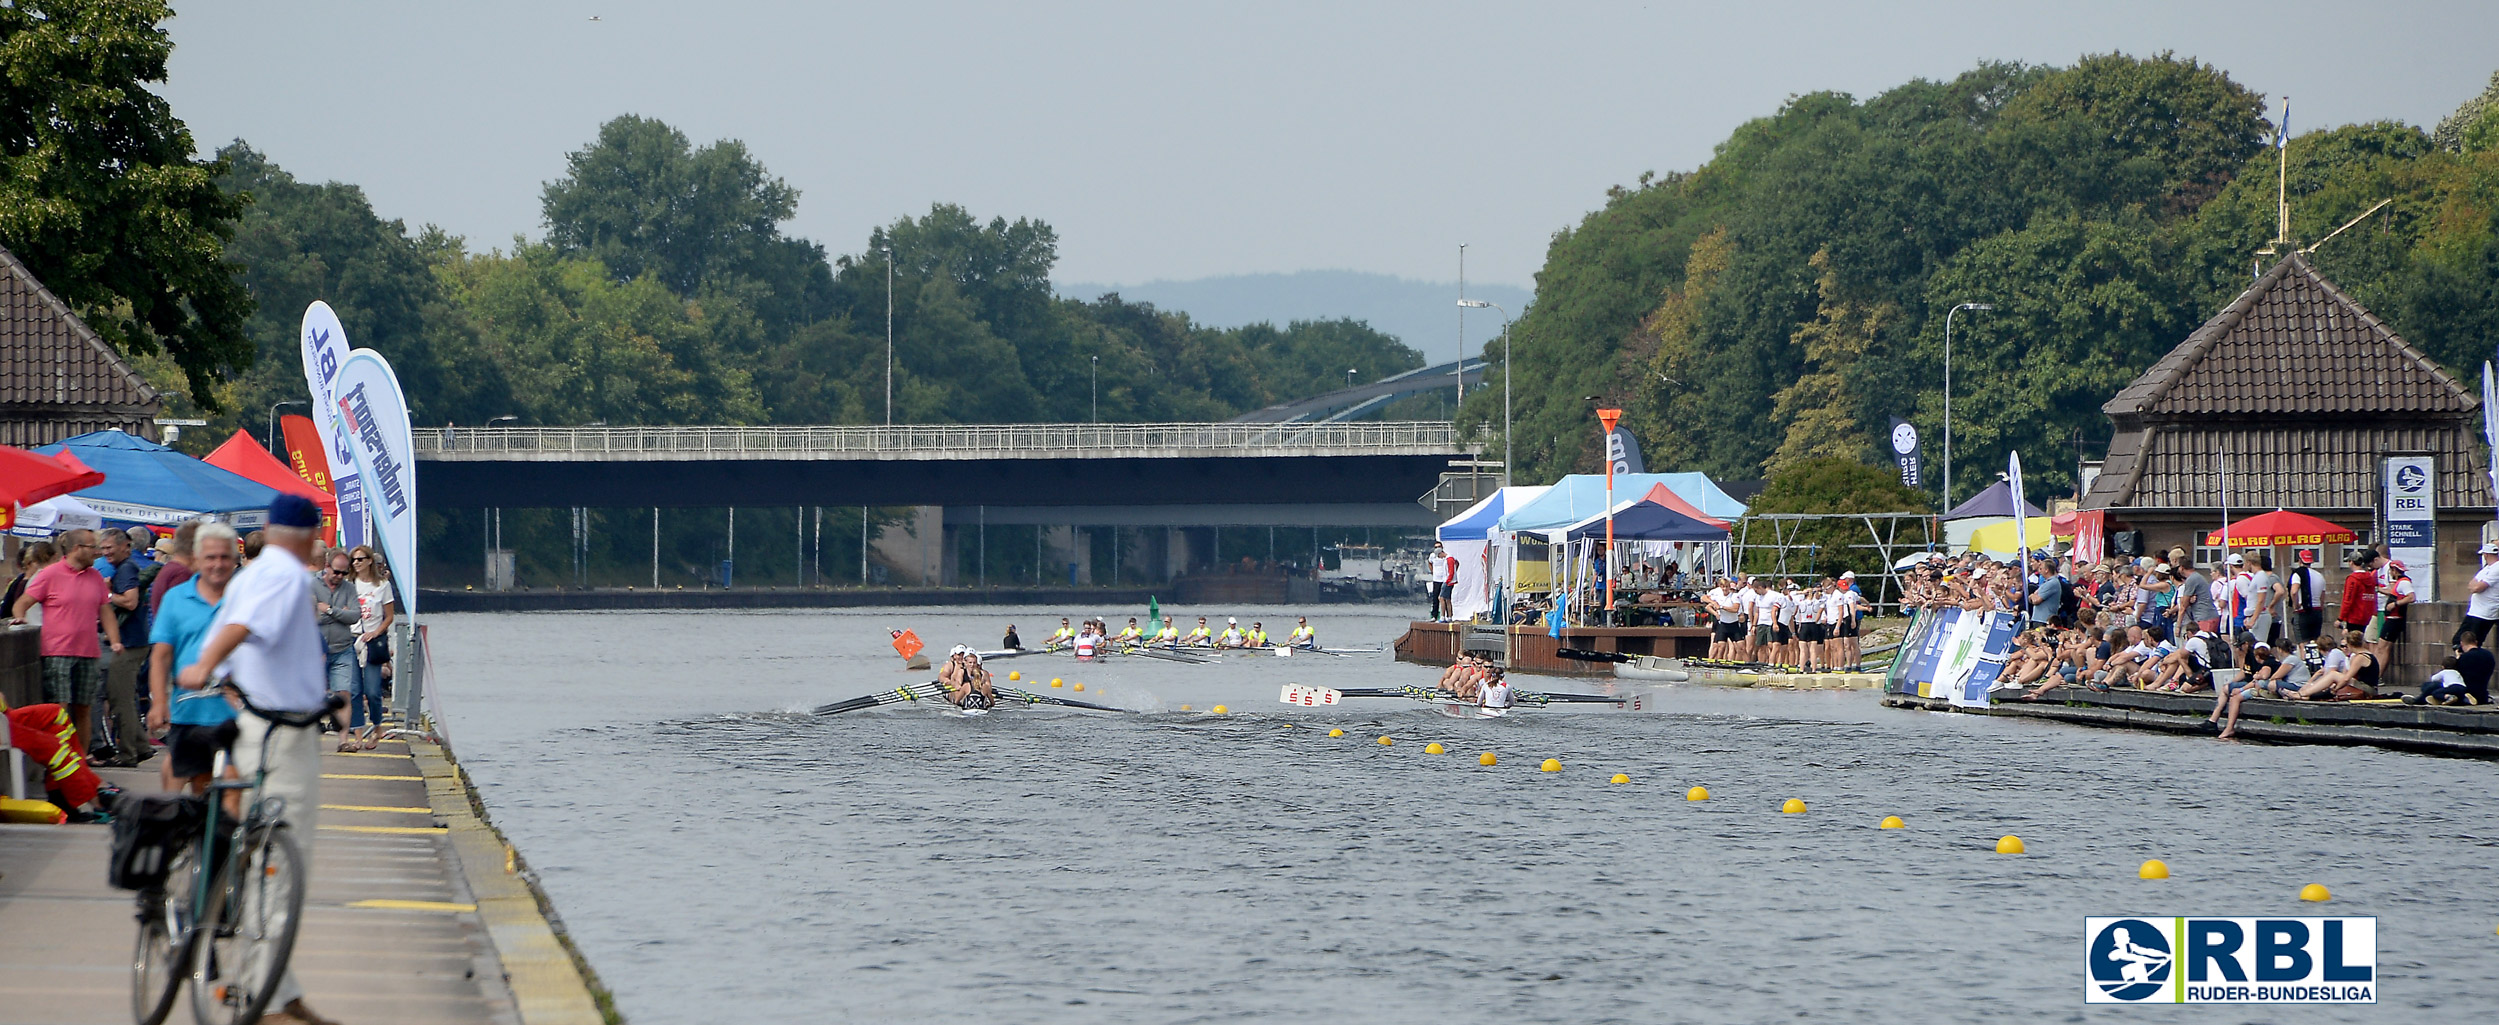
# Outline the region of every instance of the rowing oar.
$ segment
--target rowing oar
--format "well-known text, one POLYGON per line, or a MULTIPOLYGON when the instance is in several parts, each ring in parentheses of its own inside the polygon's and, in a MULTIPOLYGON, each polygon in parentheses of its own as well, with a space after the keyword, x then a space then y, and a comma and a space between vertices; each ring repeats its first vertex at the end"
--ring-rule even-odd
POLYGON ((1564 647, 1557 649, 1556 656, 1569 660, 1593 662, 1628 663, 1635 661, 1635 656, 1614 652, 1608 652, 1564 647))
POLYGON ((1130 710, 1076 700, 1043 695, 1015 688, 992 687, 998 697, 1024 701, 1028 704, 1049 704, 1076 708, 1114 712, 1126 712, 1130 710))
POLYGON ((1535 692, 1520 690, 1514 692, 1514 700, 1540 704, 1557 702, 1566 703, 1598 703, 1623 704, 1628 699, 1591 694, 1535 692))
POLYGON ((1207 660, 1169 650, 1158 650, 1146 647, 1131 648, 1127 653, 1162 660, 1178 662, 1185 664, 1207 664, 1207 660))
POLYGON ((898 701, 919 700, 937 696, 931 691, 939 685, 932 683, 910 685, 816 707, 811 714, 824 715, 833 715, 898 701))

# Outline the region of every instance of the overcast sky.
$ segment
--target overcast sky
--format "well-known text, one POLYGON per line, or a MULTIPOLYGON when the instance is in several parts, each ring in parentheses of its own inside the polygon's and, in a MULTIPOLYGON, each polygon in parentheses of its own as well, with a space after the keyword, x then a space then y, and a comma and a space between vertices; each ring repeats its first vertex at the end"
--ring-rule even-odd
POLYGON ((206 149, 242 137, 302 178, 361 184, 383 216, 440 224, 481 248, 540 233, 539 190, 606 119, 628 112, 664 119, 698 141, 737 137, 803 194, 792 230, 838 253, 859 250, 870 227, 943 201, 986 215, 1041 217, 1060 233, 1059 279, 1110 282, 1341 268, 1447 282, 1466 242, 1469 279, 1529 285, 1549 238, 1646 170, 1692 169, 1741 121, 1772 112, 1789 95, 1828 88, 1867 96, 1914 77, 1947 78, 1986 58, 2065 64, 2084 52, 2173 50, 2209 61, 2267 96, 2292 95, 2294 130, 2390 117, 2428 126, 2485 85, 2499 60, 2499 3, 2264 2, 1561 4, 808 4, 633 2, 314 4, 179 0, 169 98, 206 149))

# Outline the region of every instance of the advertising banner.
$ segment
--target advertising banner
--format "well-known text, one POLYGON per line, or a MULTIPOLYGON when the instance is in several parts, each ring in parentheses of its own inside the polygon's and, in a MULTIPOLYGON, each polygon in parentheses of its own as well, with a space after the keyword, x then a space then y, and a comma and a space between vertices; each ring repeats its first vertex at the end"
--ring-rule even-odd
POLYGON ((1890 420, 1889 448, 1894 455, 1902 485, 1914 489, 1923 488, 1921 439, 1916 428, 1905 420, 1895 417, 1890 420))
POLYGON ((2384 516, 2389 557, 2404 564, 2423 601, 2435 600, 2435 457, 2423 455, 2386 457, 2382 474, 2384 516))
POLYGON ((1985 614, 1986 624, 1978 646, 1976 658, 1958 691, 1950 697, 1954 705, 1985 707, 1989 702, 1989 694, 2002 674, 2014 638, 2024 620, 2012 614, 1996 612, 1985 614))
POLYGON ((365 504, 355 456, 337 411, 336 383, 349 353, 345 332, 334 312, 321 300, 308 305, 302 323, 301 335, 303 366, 313 408, 319 415, 313 418, 327 465, 332 468, 332 492, 339 502, 339 543, 350 546, 367 544, 365 504))
MULTIPOLYGON (((281 444, 289 466, 298 477, 335 498, 335 492, 331 483, 326 452, 321 444, 317 429, 310 417, 290 414, 280 418, 281 444)), ((336 517, 326 512, 320 535, 327 542, 335 542, 338 536, 336 517)))
POLYGON ((1636 439, 1626 427, 1614 426, 1606 434, 1607 457, 1613 474, 1640 474, 1645 472, 1641 451, 1636 439))
POLYGON ((411 427, 403 393, 389 363, 373 350, 357 349, 348 354, 335 377, 336 412, 368 499, 374 537, 387 558, 401 611, 412 618, 417 614, 416 484, 411 427))

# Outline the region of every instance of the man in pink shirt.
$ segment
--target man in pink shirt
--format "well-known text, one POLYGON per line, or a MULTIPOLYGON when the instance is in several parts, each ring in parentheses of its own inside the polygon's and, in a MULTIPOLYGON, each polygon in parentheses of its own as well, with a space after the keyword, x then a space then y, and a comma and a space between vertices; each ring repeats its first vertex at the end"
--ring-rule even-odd
POLYGON ((89 749, 92 704, 100 693, 103 674, 99 630, 116 655, 124 649, 115 617, 104 612, 110 598, 109 587, 93 565, 99 549, 92 531, 78 528, 60 536, 63 558, 35 574, 10 614, 21 622, 30 608, 40 604, 44 611, 39 643, 46 700, 66 706, 70 715, 76 751, 83 756, 89 749))

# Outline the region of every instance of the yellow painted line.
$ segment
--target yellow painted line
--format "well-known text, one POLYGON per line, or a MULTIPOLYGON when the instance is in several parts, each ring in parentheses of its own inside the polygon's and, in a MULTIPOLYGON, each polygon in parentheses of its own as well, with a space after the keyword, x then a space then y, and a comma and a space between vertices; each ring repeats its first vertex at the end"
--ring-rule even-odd
POLYGON ((468 903, 383 899, 370 899, 351 902, 344 906, 352 908, 450 912, 475 912, 476 905, 468 903))
POLYGON ((321 810, 356 812, 430 814, 432 810, 428 807, 416 806, 401 807, 395 806, 373 806, 325 804, 319 806, 321 810))
POLYGON ((391 758, 407 759, 412 757, 402 752, 397 754, 377 752, 338 752, 332 751, 325 754, 340 757, 391 758))
POLYGON ((416 827, 337 825, 325 824, 318 827, 322 830, 376 834, 439 834, 447 832, 447 828, 434 826, 416 827))
POLYGON ((390 780, 421 781, 425 778, 421 775, 381 775, 359 774, 337 774, 323 773, 320 778, 325 779, 360 780, 390 780))

